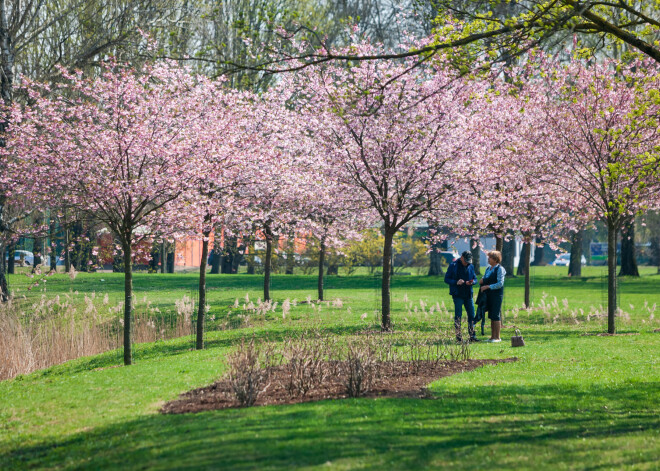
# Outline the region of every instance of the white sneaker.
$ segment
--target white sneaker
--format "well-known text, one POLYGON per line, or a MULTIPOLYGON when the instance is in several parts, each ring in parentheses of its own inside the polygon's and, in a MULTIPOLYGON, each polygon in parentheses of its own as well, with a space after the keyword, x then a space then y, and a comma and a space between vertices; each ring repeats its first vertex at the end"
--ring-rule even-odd
POLYGON ((496 343, 501 342, 501 339, 489 339, 485 341, 488 343, 496 343))

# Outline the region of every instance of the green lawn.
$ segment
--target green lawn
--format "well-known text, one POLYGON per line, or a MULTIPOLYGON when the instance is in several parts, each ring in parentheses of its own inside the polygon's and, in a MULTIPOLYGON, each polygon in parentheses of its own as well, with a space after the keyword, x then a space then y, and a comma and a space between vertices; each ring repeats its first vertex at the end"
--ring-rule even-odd
MULTIPOLYGON (((651 315, 653 303, 660 304, 660 277, 647 268, 642 278, 621 280, 621 306, 627 317, 619 319, 619 330, 641 334, 606 338, 583 334, 604 331, 604 318, 595 316, 587 320, 574 312, 604 304, 605 295, 601 268, 587 268, 584 279, 566 279, 565 269, 535 268, 533 298, 539 308, 530 313, 518 310, 522 295, 522 279, 507 280, 506 305, 510 321, 523 329, 527 347, 513 350, 508 344, 477 344, 472 351, 476 358, 520 357, 520 362, 490 366, 432 383, 435 400, 359 399, 170 416, 158 414, 159 405, 192 388, 208 384, 223 373, 225 353, 245 335, 273 338, 313 324, 343 335, 374 324, 373 310, 378 306, 378 281, 372 277, 328 277, 327 299, 341 298, 344 306, 325 306, 322 311, 300 304, 283 320, 279 309, 245 329, 208 332, 206 351, 190 351, 190 338, 135 346, 135 366, 118 368, 118 352, 80 359, 0 383, 0 469, 30 468, 203 469, 417 469, 434 468, 477 469, 656 469, 660 450, 660 385, 658 315, 651 315)), ((393 317, 399 329, 423 329, 430 324, 450 325, 449 312, 431 313, 419 303, 451 303, 445 285, 435 278, 403 276, 393 279, 393 317)), ((113 274, 80 274, 73 282, 62 274, 48 279, 46 291, 26 291, 27 280, 19 276, 10 277, 11 287, 30 299, 71 292, 108 294, 113 302, 121 298, 122 276, 113 274)), ((137 275, 134 282, 139 301, 144 297, 165 310, 195 289, 195 275, 137 275)), ((219 275, 209 278, 211 314, 222 317, 238 297, 242 304, 246 294, 255 301, 260 294, 260 277, 219 275)), ((276 301, 314 296, 315 278, 283 275, 274 277, 272 287, 276 301)))

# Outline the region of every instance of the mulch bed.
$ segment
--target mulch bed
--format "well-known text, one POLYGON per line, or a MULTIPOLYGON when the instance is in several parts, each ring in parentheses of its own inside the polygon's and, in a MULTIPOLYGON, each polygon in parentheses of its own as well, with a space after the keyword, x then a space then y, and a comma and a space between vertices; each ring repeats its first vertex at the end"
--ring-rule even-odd
MULTIPOLYGON (((429 398, 433 397, 425 387, 430 383, 440 378, 473 370, 484 365, 515 362, 517 357, 505 359, 495 359, 446 362, 418 362, 416 367, 410 362, 390 362, 379 365, 379 373, 372 385, 363 397, 429 398)), ((347 398, 342 374, 329 378, 304 396, 292 397, 286 388, 289 376, 286 366, 270 367, 269 384, 264 392, 260 393, 255 406, 310 402, 331 399, 347 398)), ((232 397, 230 383, 224 379, 205 387, 193 390, 183 394, 177 399, 167 403, 161 408, 161 412, 167 414, 178 414, 240 407, 239 403, 232 397)))

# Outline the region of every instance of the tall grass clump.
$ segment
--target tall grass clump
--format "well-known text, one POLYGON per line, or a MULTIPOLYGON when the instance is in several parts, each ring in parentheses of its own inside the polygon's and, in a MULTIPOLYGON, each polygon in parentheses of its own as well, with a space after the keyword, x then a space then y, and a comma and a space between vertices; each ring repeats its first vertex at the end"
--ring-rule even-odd
MULTIPOLYGON (((4 380, 81 357, 99 354, 123 346, 123 320, 121 316, 123 303, 109 307, 108 297, 99 298, 94 294, 81 297, 73 292, 48 298, 44 294, 34 303, 22 297, 0 304, 0 380, 4 380)), ((167 318, 161 315, 160 310, 149 303, 136 307, 134 325, 134 338, 136 343, 150 342, 192 334, 192 317, 191 300, 187 298, 176 302, 176 315, 167 318)))

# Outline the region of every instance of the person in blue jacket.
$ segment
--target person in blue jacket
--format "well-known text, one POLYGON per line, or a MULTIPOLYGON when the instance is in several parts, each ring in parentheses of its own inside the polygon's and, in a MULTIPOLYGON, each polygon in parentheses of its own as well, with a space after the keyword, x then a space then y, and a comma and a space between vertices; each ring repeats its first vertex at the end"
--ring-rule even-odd
POLYGON ((461 326, 462 316, 462 311, 464 306, 468 319, 468 330, 471 343, 479 340, 475 337, 474 318, 473 286, 477 283, 476 275, 472 263, 472 255, 470 251, 464 251, 459 259, 452 262, 447 269, 444 280, 449 286, 455 309, 454 319, 456 332, 456 340, 462 342, 461 326))

